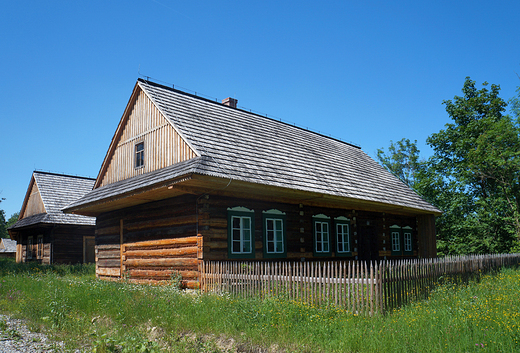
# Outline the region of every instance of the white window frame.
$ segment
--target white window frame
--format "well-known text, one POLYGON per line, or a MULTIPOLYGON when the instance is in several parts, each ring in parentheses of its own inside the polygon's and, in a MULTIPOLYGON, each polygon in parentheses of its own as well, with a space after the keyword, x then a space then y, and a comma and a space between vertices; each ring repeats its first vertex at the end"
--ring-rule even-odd
POLYGON ((280 258, 286 256, 286 226, 285 222, 286 218, 286 214, 278 209, 273 209, 262 212, 263 219, 264 251, 264 256, 268 258, 273 258, 277 257, 280 258))
POLYGON ((284 244, 283 219, 279 218, 265 218, 266 224, 265 223, 266 230, 266 253, 271 254, 279 254, 284 253, 284 244), (272 244, 273 251, 269 251, 269 244, 272 244), (269 223, 272 223, 273 227, 270 231, 269 223))
POLYGON ((400 231, 398 230, 392 230, 391 233, 392 251, 395 252, 399 252, 401 251, 400 246, 400 231))
POLYGON ((330 223, 331 225, 330 217, 321 214, 313 216, 314 240, 314 252, 317 254, 331 254, 332 250, 331 251, 330 223), (318 250, 318 243, 321 247, 321 250, 318 250), (327 250, 324 249, 326 244, 327 250), (325 234, 327 239, 325 241, 325 234))
POLYGON ((253 233, 251 216, 239 216, 231 215, 231 232, 232 236, 231 241, 231 254, 251 254, 254 244, 252 237, 253 233), (234 239, 235 231, 239 231, 239 238, 238 240, 240 251, 234 251, 234 245, 238 242, 234 239), (239 221, 239 227, 237 228, 234 227, 234 222, 237 218, 239 221), (245 244, 249 242, 249 251, 245 251, 245 244), (250 225, 247 229, 244 224, 246 219, 250 225), (249 231, 249 239, 246 239, 245 231, 249 231))
POLYGON ((336 223, 337 246, 337 252, 341 254, 347 253, 351 253, 350 234, 350 225, 347 223, 336 223), (342 250, 340 250, 340 247, 342 247, 342 250))
POLYGON ((411 252, 413 251, 412 244, 412 233, 410 232, 404 232, 404 251, 407 252, 411 252))
POLYGON ((254 211, 240 206, 238 207, 228 208, 228 256, 231 258, 255 258, 255 218, 254 211), (249 251, 244 250, 249 242, 249 251), (235 251, 234 246, 238 244, 238 250, 235 251), (236 219, 238 222, 238 226, 235 226, 236 219), (247 227, 246 220, 249 222, 249 227, 247 227), (238 235, 237 239, 235 239, 235 235, 238 235), (247 235, 248 231, 250 235, 247 235))

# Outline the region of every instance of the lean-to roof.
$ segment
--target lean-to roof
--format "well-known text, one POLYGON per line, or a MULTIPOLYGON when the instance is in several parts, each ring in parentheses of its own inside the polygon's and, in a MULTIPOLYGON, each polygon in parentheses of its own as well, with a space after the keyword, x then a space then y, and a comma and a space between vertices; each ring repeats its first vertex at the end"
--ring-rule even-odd
POLYGON ((279 121, 198 97, 148 81, 139 79, 137 84, 200 156, 189 162, 166 168, 162 171, 146 174, 96 189, 70 205, 69 209, 106 200, 128 192, 130 188, 136 189, 131 180, 147 183, 159 183, 179 176, 181 172, 190 173, 315 193, 421 210, 438 214, 439 210, 427 202, 397 178, 387 171, 358 147, 338 140, 279 121))

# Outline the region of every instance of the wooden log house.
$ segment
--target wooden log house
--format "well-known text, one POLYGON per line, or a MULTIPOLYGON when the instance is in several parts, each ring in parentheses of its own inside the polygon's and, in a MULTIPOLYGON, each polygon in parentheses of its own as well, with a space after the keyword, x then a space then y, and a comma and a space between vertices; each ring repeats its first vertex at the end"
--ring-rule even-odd
POLYGON ((95 218, 86 216, 63 213, 61 209, 93 189, 95 179, 38 171, 34 171, 22 207, 18 221, 8 229, 9 234, 11 239, 16 240, 16 262, 37 261, 42 264, 65 263, 87 263, 95 261, 95 218))
POLYGON ((16 241, 9 239, 4 238, 0 239, 0 257, 4 257, 15 258, 16 254, 16 241))
POLYGON ((168 279, 179 271, 187 287, 198 287, 199 265, 206 260, 278 259, 299 261, 312 260, 360 259, 367 260, 436 256, 434 217, 441 213, 367 155, 357 146, 237 108, 235 99, 229 98, 220 103, 206 99, 139 78, 111 142, 92 191, 67 207, 65 212, 96 217, 96 252, 97 276, 101 278, 130 278, 137 281, 154 281, 168 279))

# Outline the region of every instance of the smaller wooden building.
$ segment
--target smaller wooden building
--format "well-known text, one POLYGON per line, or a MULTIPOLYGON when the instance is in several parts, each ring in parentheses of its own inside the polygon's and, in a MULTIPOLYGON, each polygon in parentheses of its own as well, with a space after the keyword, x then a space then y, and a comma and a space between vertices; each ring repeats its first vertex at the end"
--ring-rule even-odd
POLYGON ((0 239, 0 257, 7 257, 14 258, 16 254, 16 241, 9 239, 4 238, 0 239))
POLYGON ((44 264, 61 263, 87 263, 95 261, 94 245, 95 233, 95 217, 90 217, 63 213, 61 209, 83 196, 93 188, 95 179, 38 171, 34 171, 22 207, 18 221, 8 229, 11 239, 16 241, 16 262, 37 261, 44 264))

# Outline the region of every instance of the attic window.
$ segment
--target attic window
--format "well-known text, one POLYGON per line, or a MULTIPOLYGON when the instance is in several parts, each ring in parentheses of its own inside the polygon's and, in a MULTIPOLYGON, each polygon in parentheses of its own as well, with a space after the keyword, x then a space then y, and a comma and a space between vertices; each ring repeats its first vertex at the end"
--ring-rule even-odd
POLYGON ((135 168, 140 168, 144 166, 144 142, 140 142, 135 145, 135 168))

